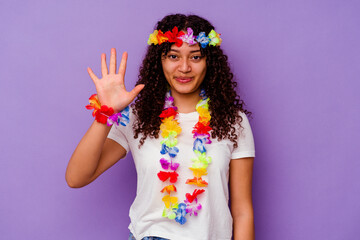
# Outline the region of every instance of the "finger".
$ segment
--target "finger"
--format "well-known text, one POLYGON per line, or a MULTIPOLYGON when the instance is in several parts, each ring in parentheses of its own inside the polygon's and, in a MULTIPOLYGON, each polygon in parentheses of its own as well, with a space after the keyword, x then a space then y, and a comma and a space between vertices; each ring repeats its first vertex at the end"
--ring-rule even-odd
POLYGON ((106 57, 105 53, 102 53, 101 58, 101 67, 102 77, 103 77, 108 74, 108 70, 106 62, 106 57))
POLYGON ((124 52, 122 55, 121 63, 120 64, 118 73, 123 77, 120 79, 124 80, 124 78, 126 70, 127 60, 128 56, 127 52, 124 52))
POLYGON ((140 84, 138 85, 132 89, 130 93, 131 93, 133 99, 136 97, 145 86, 144 84, 140 84))
POLYGON ((116 69, 116 52, 115 48, 112 48, 111 50, 110 61, 109 70, 109 74, 115 74, 116 72, 115 73, 116 69))
POLYGON ((90 67, 87 68, 88 73, 93 81, 94 83, 95 85, 97 80, 98 81, 99 80, 96 75, 95 75, 90 67))

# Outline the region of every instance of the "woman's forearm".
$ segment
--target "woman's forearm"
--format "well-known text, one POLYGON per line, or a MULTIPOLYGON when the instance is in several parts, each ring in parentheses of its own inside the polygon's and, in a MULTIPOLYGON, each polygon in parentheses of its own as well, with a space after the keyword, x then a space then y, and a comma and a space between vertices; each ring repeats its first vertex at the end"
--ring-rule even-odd
POLYGON ((234 238, 232 239, 237 240, 254 240, 255 238, 254 223, 254 219, 253 214, 249 214, 249 215, 240 216, 238 217, 233 219, 234 228, 234 235, 233 233, 234 238))
POLYGON ((94 121, 76 148, 68 164, 65 177, 67 182, 70 187, 80 187, 84 186, 89 183, 89 181, 93 175, 97 168, 104 143, 109 132, 111 128, 105 124, 98 123, 97 121, 94 121))

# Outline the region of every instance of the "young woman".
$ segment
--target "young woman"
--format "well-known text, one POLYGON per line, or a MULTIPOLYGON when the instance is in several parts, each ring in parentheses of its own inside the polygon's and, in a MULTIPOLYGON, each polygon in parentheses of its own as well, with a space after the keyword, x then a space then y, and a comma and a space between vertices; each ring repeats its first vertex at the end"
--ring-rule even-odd
POLYGON ((246 240, 254 239, 254 224, 251 189, 253 161, 255 154, 253 137, 243 104, 235 90, 236 83, 220 46, 222 40, 211 24, 206 20, 197 16, 176 14, 167 16, 158 22, 148 41, 149 46, 141 67, 138 81, 135 88, 129 92, 125 89, 124 80, 127 57, 127 53, 123 53, 118 73, 116 73, 116 49, 111 49, 109 70, 103 53, 101 57, 102 67, 102 79, 98 79, 89 67, 88 72, 96 87, 97 95, 90 98, 90 103, 87 107, 94 110, 93 114, 96 119, 78 145, 69 162, 66 173, 66 181, 70 187, 78 188, 87 185, 131 151, 133 156, 138 177, 137 195, 130 209, 129 239, 218 240, 239 239, 246 240), (230 193, 231 207, 228 206, 229 196, 228 182, 230 185, 230 193), (125 108, 136 98, 130 109, 125 108))

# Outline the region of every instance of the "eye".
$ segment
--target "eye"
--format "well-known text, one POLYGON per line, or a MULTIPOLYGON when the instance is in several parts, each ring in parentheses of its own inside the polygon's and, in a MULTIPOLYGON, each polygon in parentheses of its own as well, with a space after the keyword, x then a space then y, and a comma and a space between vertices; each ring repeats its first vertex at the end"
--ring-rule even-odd
POLYGON ((203 57, 199 55, 195 55, 190 58, 193 60, 198 61, 203 57))
POLYGON ((177 59, 177 56, 173 54, 169 54, 168 57, 168 58, 173 60, 177 59))

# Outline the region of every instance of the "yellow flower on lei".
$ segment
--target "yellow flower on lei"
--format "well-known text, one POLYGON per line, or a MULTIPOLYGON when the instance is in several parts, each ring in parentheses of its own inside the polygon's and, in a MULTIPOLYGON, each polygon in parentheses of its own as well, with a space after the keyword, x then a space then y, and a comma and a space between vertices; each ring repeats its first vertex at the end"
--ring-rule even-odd
POLYGON ((169 131, 168 133, 168 137, 165 137, 161 142, 161 144, 166 144, 166 146, 171 147, 175 147, 178 142, 177 138, 176 138, 178 134, 176 131, 169 131))
POLYGON ((174 117, 168 117, 170 118, 165 118, 160 126, 161 134, 161 135, 163 138, 167 138, 171 132, 176 132, 177 134, 177 135, 181 133, 181 128, 178 123, 177 120, 174 120, 174 117))
POLYGON ((194 178, 195 177, 200 178, 201 176, 206 175, 207 175, 207 169, 205 168, 188 168, 193 171, 194 178))
POLYGON ((199 114, 199 122, 203 123, 204 125, 210 121, 211 117, 210 112, 209 113, 208 109, 202 107, 198 107, 197 110, 199 114))
POLYGON ((178 202, 178 198, 176 197, 172 197, 169 195, 167 195, 162 198, 162 199, 165 204, 166 208, 169 208, 170 206, 170 204, 177 204, 178 202))
POLYGON ((208 109, 208 106, 209 98, 208 98, 204 100, 203 99, 198 102, 196 106, 196 111, 199 107, 200 108, 208 109))
POLYGON ((210 156, 206 156, 206 152, 201 153, 201 152, 196 150, 194 151, 197 156, 196 158, 192 158, 191 160, 193 161, 192 168, 207 168, 209 163, 211 163, 211 158, 210 156))
POLYGON ((172 208, 166 208, 165 206, 163 212, 162 217, 166 217, 170 219, 175 219, 176 215, 175 209, 179 208, 178 207, 178 204, 174 204, 172 208))

